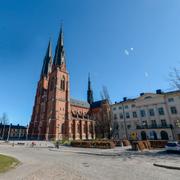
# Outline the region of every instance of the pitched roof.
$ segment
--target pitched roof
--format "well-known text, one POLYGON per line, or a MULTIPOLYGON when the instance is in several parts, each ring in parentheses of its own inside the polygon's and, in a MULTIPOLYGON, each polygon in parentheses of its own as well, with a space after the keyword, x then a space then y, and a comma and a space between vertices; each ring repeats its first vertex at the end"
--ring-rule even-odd
POLYGON ((9 125, 10 124, 5 125, 1 123, 0 124, 0 128, 4 128, 3 127, 7 128, 11 127, 13 130, 13 128, 16 129, 27 129, 27 127, 26 126, 18 125, 11 125, 13 124, 9 125))
POLYGON ((71 104, 75 106, 85 107, 86 108, 90 108, 90 104, 88 102, 84 101, 82 101, 74 99, 71 98, 70 101, 71 104))
POLYGON ((91 108, 96 108, 101 107, 101 104, 107 101, 106 99, 104 100, 96 101, 91 104, 91 108))

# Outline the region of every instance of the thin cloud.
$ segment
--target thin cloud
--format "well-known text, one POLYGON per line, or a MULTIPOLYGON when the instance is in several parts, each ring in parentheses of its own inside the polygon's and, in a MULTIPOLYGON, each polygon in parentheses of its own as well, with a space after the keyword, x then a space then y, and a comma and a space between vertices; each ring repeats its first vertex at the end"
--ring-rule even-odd
POLYGON ((147 72, 144 73, 145 77, 149 77, 149 73, 147 72))
POLYGON ((129 56, 129 52, 126 48, 124 51, 125 55, 129 56))
POLYGON ((128 56, 132 53, 133 50, 134 52, 134 48, 132 47, 128 49, 126 49, 124 50, 124 54, 128 56))

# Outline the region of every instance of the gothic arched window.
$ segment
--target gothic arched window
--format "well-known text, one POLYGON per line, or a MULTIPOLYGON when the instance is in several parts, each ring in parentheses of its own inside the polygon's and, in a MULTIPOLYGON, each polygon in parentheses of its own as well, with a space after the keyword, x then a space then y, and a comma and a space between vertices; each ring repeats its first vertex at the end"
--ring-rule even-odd
POLYGON ((92 133, 93 132, 93 128, 92 124, 89 124, 89 132, 92 133))
POLYGON ((71 133, 74 133, 74 125, 75 124, 71 123, 71 133))
POLYGON ((80 125, 80 121, 77 125, 77 132, 80 133, 80 127, 81 129, 80 125))
POLYGON ((87 127, 86 129, 86 124, 83 125, 84 133, 86 133, 87 127))
POLYGON ((60 88, 61 90, 65 90, 65 77, 63 76, 61 80, 60 88))
POLYGON ((54 88, 54 77, 53 77, 50 83, 50 90, 51 92, 54 88))
POLYGON ((65 132, 65 124, 63 123, 61 127, 61 133, 64 134, 65 132))

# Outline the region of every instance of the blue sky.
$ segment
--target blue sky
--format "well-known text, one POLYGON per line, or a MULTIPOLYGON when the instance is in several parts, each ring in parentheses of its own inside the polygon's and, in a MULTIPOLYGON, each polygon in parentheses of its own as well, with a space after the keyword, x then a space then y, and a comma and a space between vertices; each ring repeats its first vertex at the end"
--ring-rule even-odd
POLYGON ((26 124, 30 121, 36 88, 38 82, 43 60, 49 39, 51 38, 53 43, 53 53, 56 44, 61 22, 63 19, 64 28, 66 53, 68 70, 70 74, 71 86, 71 96, 78 99, 86 100, 87 80, 88 73, 90 71, 95 100, 100 99, 100 92, 104 84, 107 87, 112 101, 118 101, 126 96, 131 98, 136 96, 141 92, 150 92, 160 88, 165 91, 171 89, 168 79, 168 75, 172 67, 178 67, 180 59, 180 0, 73 0, 31 0, 27 1, 21 0, 0 0, 0 81, 1 85, 0 94, 0 116, 4 111, 8 114, 10 122, 17 124, 26 124))

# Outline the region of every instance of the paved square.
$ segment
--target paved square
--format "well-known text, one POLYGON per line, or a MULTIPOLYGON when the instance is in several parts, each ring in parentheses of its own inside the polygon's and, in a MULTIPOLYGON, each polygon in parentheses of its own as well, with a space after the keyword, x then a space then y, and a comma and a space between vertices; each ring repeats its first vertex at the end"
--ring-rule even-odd
POLYGON ((80 179, 95 180, 121 180, 119 179, 128 180, 134 179, 139 180, 168 180, 172 179, 175 180, 179 180, 180 174, 180 170, 171 170, 153 166, 153 163, 158 162, 168 162, 180 164, 180 155, 172 154, 167 154, 162 151, 144 152, 145 153, 128 151, 123 148, 117 148, 110 150, 88 149, 65 147, 60 147, 60 149, 36 148, 23 147, 17 146, 13 147, 6 145, 0 145, 0 153, 13 156, 17 158, 22 162, 17 168, 13 169, 6 173, 0 175, 0 179, 5 180, 5 179, 10 180, 52 180, 50 179, 57 180, 64 179, 69 180, 73 179, 76 180, 80 179))

